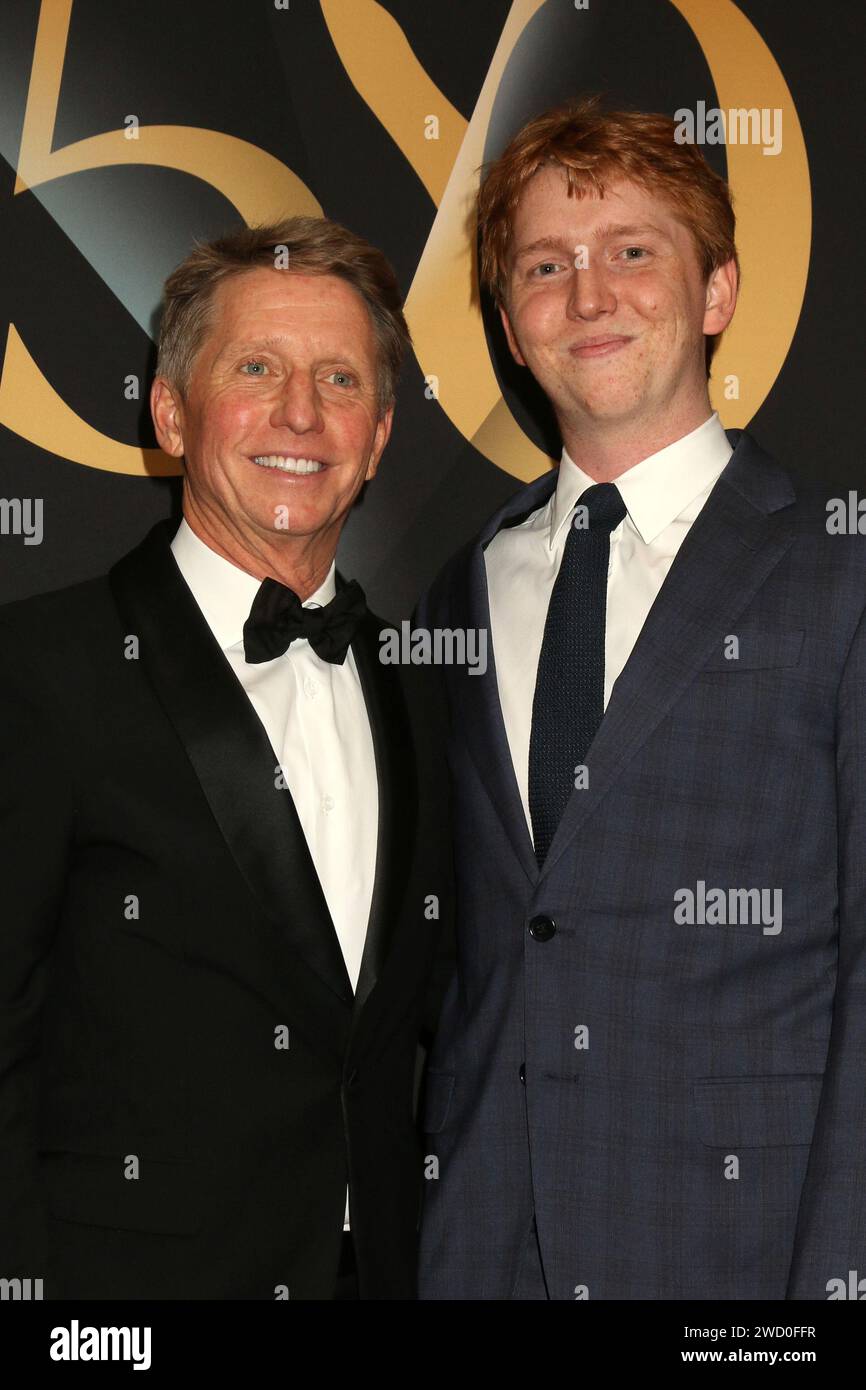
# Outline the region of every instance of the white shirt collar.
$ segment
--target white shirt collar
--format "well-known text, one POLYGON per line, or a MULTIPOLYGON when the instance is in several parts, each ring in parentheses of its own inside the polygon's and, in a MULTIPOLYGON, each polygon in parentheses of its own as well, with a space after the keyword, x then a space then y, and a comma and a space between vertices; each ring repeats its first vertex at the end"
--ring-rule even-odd
MULTIPOLYGON (((704 423, 680 439, 642 460, 614 480, 620 492, 629 517, 645 544, 649 544, 698 496, 718 479, 733 451, 716 411, 704 423)), ((568 519, 583 492, 595 482, 563 450, 551 515, 549 543, 552 550, 562 526, 568 519)))
MULTIPOLYGON (((171 544, 171 549, 182 575, 222 649, 226 650, 242 641, 244 625, 261 584, 260 580, 213 551, 191 528, 184 518, 171 544)), ((335 560, 331 566, 322 585, 304 602, 304 606, 323 606, 336 595, 335 560)))

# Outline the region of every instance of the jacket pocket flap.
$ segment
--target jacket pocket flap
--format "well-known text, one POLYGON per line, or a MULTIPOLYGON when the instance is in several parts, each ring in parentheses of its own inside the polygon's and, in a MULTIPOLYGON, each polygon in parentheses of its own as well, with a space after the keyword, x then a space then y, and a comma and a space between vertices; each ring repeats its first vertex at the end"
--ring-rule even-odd
POLYGON ((51 1215, 63 1220, 91 1225, 168 1234, 192 1234, 202 1225, 203 1186, 201 1166, 191 1161, 141 1158, 139 1177, 125 1178, 122 1156, 95 1155, 66 1151, 41 1151, 39 1155, 40 1173, 51 1215))
POLYGON ((700 669, 700 673, 726 671, 735 674, 740 671, 797 666, 799 661, 805 634, 804 630, 760 630, 750 629, 737 632, 735 624, 730 635, 738 639, 738 656, 726 656, 730 644, 725 640, 720 639, 712 655, 700 669))
POLYGON ((698 1134, 702 1143, 711 1147, 741 1148, 758 1146, 810 1144, 824 1077, 820 1073, 739 1078, 700 1078, 694 1084, 698 1134))

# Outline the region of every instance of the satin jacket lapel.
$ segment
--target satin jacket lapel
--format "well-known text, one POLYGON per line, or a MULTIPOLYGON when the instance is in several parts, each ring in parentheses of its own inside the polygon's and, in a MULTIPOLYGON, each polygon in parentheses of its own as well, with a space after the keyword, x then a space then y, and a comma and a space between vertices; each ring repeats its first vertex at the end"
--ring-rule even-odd
POLYGON ((736 632, 736 622, 793 541, 795 530, 786 509, 796 498, 789 476, 740 430, 727 432, 736 450, 683 542, 627 662, 614 687, 603 720, 587 755, 588 788, 573 791, 542 869, 542 877, 551 870, 604 795, 678 699, 727 634, 736 632))
POLYGON ((466 669, 455 667, 451 678, 459 687, 455 693, 455 707, 459 709, 464 737, 482 780, 527 877, 534 883, 538 877, 538 867, 521 800, 504 723, 499 695, 494 645, 491 634, 489 600, 484 551, 497 532, 516 523, 544 504, 555 489, 559 470, 554 470, 516 493, 490 521, 475 544, 468 549, 454 586, 453 608, 450 617, 453 626, 486 630, 488 634, 487 670, 483 675, 470 675, 466 669))
POLYGON ((399 666, 380 662, 380 632, 386 625, 368 612, 351 645, 365 700, 373 739, 378 785, 378 842, 373 894, 355 1000, 356 1019, 382 972, 409 871, 417 819, 417 781, 414 751, 399 666))
MULTIPOLYGON (((170 552, 171 525, 161 524, 110 572, 110 584, 127 631, 139 637, 141 663, 188 756, 227 845, 249 887, 276 930, 270 945, 282 978, 292 978, 292 960, 285 947, 299 954, 342 1005, 351 1005, 352 992, 336 933, 290 792, 276 786, 278 758, 259 719, 211 633, 170 552)), ((226 938, 223 950, 243 956, 248 925, 239 921, 235 935, 226 938)), ((339 1028, 321 1030, 339 1050, 339 1028)))

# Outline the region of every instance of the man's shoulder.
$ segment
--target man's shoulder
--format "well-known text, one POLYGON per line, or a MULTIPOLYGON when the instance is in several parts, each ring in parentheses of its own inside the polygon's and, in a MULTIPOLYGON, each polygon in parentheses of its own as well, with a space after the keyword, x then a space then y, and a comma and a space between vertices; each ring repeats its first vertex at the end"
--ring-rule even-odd
POLYGON ((790 490, 790 497, 780 496, 779 505, 784 505, 786 520, 792 527, 798 542, 815 545, 820 551, 823 563, 832 568, 863 567, 866 563, 866 494, 859 493, 839 477, 834 477, 832 466, 823 478, 805 473, 798 461, 772 456, 759 447, 752 463, 763 471, 777 489, 780 479, 790 490))
POLYGON ((60 636, 70 625, 85 622, 97 612, 105 613, 111 603, 108 575, 102 575, 16 600, 0 605, 0 624, 9 636, 13 633, 25 639, 48 629, 56 631, 60 636))
POLYGON ((719 481, 729 484, 749 505, 737 507, 735 525, 743 527, 743 543, 751 548, 781 542, 771 569, 805 626, 846 644, 866 609, 866 515, 862 533, 857 529, 857 496, 832 476, 832 465, 823 477, 813 472, 807 475, 799 460, 770 453, 746 431, 727 431, 737 447, 719 481))
POLYGON ((160 523, 145 538, 124 555, 104 574, 55 588, 0 605, 0 629, 7 654, 11 645, 19 653, 36 650, 55 656, 86 653, 95 644, 109 636, 114 639, 120 624, 120 617, 112 585, 112 575, 134 565, 138 571, 145 556, 157 545, 164 546, 164 523, 160 523))
POLYGON ((111 634, 117 631, 118 620, 105 575, 41 593, 0 606, 0 694, 6 719, 13 709, 23 710, 78 709, 92 705, 94 690, 99 686, 99 673, 107 665, 103 654, 111 648, 111 634))
POLYGON ((419 612, 438 608, 457 594, 464 592, 471 566, 505 528, 511 528, 545 505, 554 489, 559 468, 547 471, 536 479, 518 486, 488 517, 482 526, 447 560, 425 592, 419 607, 419 612))
POLYGON ((833 569, 833 554, 841 568, 855 562, 862 565, 866 556, 866 496, 863 502, 862 530, 858 533, 857 524, 847 525, 850 508, 856 508, 855 496, 844 482, 835 476, 832 460, 823 476, 805 471, 801 459, 771 452, 748 430, 726 430, 734 450, 716 485, 731 488, 761 514, 779 519, 800 545, 799 554, 803 554, 802 543, 812 543, 821 550, 824 563, 833 569), (835 546, 831 543, 845 533, 854 543, 851 547, 835 546), (845 522, 844 527, 837 519, 841 512, 845 522))
POLYGON ((791 506, 798 523, 809 526, 817 522, 820 530, 827 533, 826 524, 830 499, 836 496, 847 496, 847 489, 833 474, 833 466, 828 467, 826 475, 821 477, 805 472, 801 459, 772 451, 748 430, 727 430, 728 437, 735 445, 734 452, 721 476, 742 490, 746 490, 744 485, 754 479, 755 487, 748 487, 748 495, 768 510, 791 506))
POLYGON ((795 470, 789 469, 796 494, 795 515, 798 530, 813 533, 820 537, 830 539, 845 535, 856 541, 855 549, 866 549, 866 493, 859 492, 843 480, 830 475, 825 479, 804 476, 795 470), (862 499, 862 512, 859 506, 862 499))

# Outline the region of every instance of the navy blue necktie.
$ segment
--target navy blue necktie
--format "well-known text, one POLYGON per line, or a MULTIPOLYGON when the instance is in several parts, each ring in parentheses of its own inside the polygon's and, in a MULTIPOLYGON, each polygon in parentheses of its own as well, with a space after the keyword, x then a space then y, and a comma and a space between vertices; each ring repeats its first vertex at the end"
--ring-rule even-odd
POLYGON ((591 486, 580 496, 569 526, 561 562, 548 607, 534 693, 529 756, 529 803, 538 865, 543 864, 575 783, 576 769, 582 764, 604 714, 606 597, 611 533, 627 513, 618 488, 610 482, 591 486))

